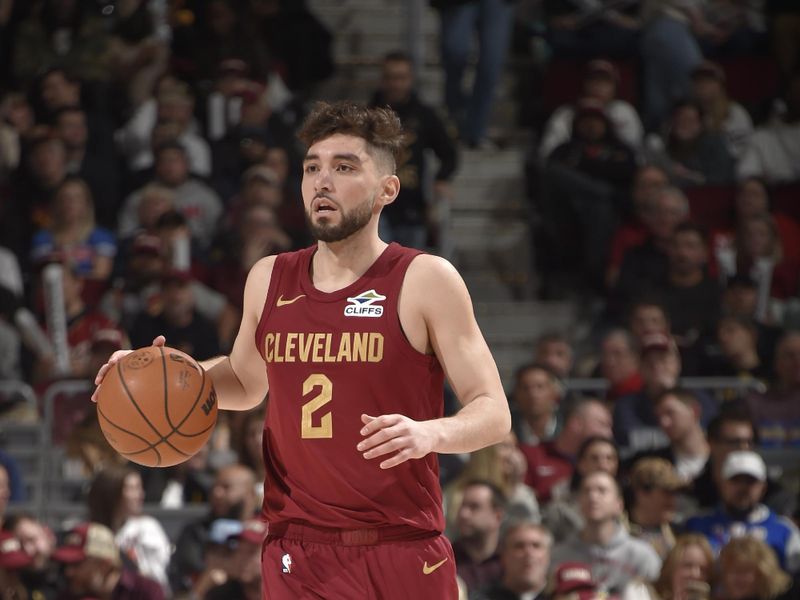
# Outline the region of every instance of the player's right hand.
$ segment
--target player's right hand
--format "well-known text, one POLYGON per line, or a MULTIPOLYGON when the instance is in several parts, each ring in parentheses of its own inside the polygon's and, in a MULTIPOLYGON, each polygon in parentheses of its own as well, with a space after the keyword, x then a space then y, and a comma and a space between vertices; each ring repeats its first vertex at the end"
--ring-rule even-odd
MULTIPOLYGON (((120 360, 132 352, 134 350, 118 350, 111 355, 108 360, 99 370, 95 378, 94 382, 96 386, 99 386, 110 369, 120 360)), ((159 335, 152 341, 152 346, 163 347, 166 342, 165 336, 159 335)), ((97 390, 96 388, 91 397, 91 401, 96 403, 97 390)))

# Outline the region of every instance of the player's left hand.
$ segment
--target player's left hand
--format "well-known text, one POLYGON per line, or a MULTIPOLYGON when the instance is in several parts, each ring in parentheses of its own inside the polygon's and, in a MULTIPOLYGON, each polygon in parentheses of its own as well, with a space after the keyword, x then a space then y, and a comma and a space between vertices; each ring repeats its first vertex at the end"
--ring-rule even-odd
POLYGON ((390 454, 394 455, 380 463, 380 468, 389 469, 405 462, 410 459, 416 459, 421 458, 433 451, 436 438, 435 430, 432 423, 427 421, 416 421, 403 415, 397 414, 383 415, 376 418, 362 413, 361 419, 365 425, 360 432, 365 438, 357 446, 357 451, 362 452, 365 459, 372 459, 390 454))

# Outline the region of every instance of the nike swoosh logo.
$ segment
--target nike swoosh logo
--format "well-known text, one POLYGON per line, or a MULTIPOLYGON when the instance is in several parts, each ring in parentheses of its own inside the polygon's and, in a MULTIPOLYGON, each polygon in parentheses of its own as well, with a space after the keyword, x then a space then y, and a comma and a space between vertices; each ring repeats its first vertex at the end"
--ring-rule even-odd
POLYGON ((435 571, 445 563, 449 559, 446 556, 443 560, 428 567, 427 561, 424 562, 422 571, 424 575, 429 575, 435 571))
POLYGON ((283 299, 282 294, 278 299, 275 305, 279 307, 291 304, 304 297, 305 297, 305 294, 302 294, 292 299, 283 299))

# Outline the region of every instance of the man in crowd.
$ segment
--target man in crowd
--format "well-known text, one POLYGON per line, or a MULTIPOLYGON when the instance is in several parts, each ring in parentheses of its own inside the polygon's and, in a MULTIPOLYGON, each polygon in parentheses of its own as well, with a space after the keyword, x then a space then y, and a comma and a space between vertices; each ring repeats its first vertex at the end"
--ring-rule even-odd
POLYGON ((607 381, 609 386, 606 392, 606 401, 612 406, 621 397, 640 392, 643 384, 639 368, 639 359, 638 344, 632 333, 622 328, 609 331, 602 340, 600 350, 600 374, 607 381))
POLYGON ((485 592, 476 596, 476 600, 541 600, 545 596, 552 544, 552 537, 547 529, 532 521, 521 520, 507 522, 503 529, 499 549, 500 558, 503 574, 499 581, 488 587, 485 592))
POLYGON ((620 522, 623 511, 623 501, 619 485, 612 475, 599 471, 587 475, 582 481, 580 489, 580 505, 585 524, 582 531, 554 547, 551 562, 556 568, 568 561, 579 561, 590 565, 593 579, 603 591, 613 594, 621 593, 626 584, 637 578, 653 582, 658 576, 661 568, 661 559, 649 544, 630 535, 620 522))
POLYGON ((558 332, 549 332, 539 337, 536 342, 534 350, 534 361, 551 369, 558 378, 565 379, 571 376, 574 365, 574 353, 573 348, 567 336, 558 332))
POLYGON ((557 412, 564 393, 563 386, 558 377, 548 368, 538 364, 528 364, 518 370, 516 376, 516 382, 513 393, 513 417, 512 421, 515 434, 521 444, 534 445, 551 438, 555 433, 557 426, 557 412))
POLYGON ((717 552, 732 538, 750 534, 757 536, 773 548, 784 570, 795 574, 800 568, 800 532, 792 521, 775 513, 761 502, 766 490, 767 472, 763 459, 752 450, 732 451, 726 458, 721 471, 720 489, 721 503, 715 510, 689 518, 686 523, 686 531, 704 534, 717 552))
POLYGON ((506 500, 501 490, 488 481, 475 480, 466 484, 463 491, 462 502, 456 517, 457 536, 453 544, 453 550, 456 562, 457 573, 470 590, 478 590, 499 578, 502 571, 502 565, 498 550, 501 525, 505 514, 506 500))
POLYGON ((52 531, 29 513, 17 513, 9 517, 3 524, 3 529, 10 532, 19 540, 23 549, 30 558, 30 563, 23 568, 19 574, 21 580, 31 598, 36 598, 38 593, 40 598, 54 599, 58 584, 57 575, 50 560, 55 547, 56 540, 52 531))
POLYGON ((672 524, 676 521, 677 491, 685 485, 677 474, 673 466, 663 458, 650 457, 640 459, 634 464, 630 474, 631 501, 629 507, 630 532, 633 536, 649 543, 663 561, 675 542, 675 535, 672 524))
POLYGON ((533 446, 520 446, 528 462, 528 467, 525 483, 534 489, 541 505, 550 502, 553 486, 571 476, 578 451, 584 441, 594 436, 611 437, 611 415, 605 405, 596 399, 585 398, 574 401, 565 413, 563 428, 553 440, 533 446))
MULTIPOLYGON (((245 600, 261 600, 261 548, 267 532, 267 524, 255 518, 244 522, 241 532, 234 539, 235 547, 229 561, 232 566, 229 580, 223 584, 212 588, 205 597, 205 600, 228 600, 234 598, 245 600)), ((281 566, 285 573, 291 573, 291 564, 281 566)))

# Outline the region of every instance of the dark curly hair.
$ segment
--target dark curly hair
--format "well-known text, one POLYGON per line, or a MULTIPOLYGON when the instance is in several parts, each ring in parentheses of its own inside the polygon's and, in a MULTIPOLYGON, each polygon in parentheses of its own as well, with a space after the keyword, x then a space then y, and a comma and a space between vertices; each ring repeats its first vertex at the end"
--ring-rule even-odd
POLYGON ((401 157, 405 141, 402 125, 396 113, 388 108, 371 108, 350 101, 343 101, 332 103, 318 102, 305 120, 298 134, 298 138, 308 147, 335 134, 351 135, 364 139, 369 153, 379 162, 386 162, 393 174, 401 157))

